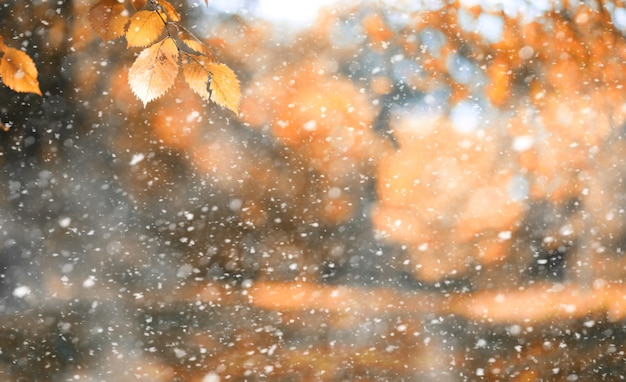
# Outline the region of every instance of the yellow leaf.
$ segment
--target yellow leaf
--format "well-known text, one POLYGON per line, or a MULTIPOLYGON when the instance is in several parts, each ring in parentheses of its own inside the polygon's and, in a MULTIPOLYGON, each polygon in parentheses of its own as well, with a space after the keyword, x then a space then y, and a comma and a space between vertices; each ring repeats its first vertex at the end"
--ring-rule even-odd
POLYGON ((180 30, 178 34, 178 38, 190 49, 200 54, 204 54, 206 49, 205 45, 198 40, 190 33, 184 30, 180 30))
POLYGON ((141 10, 134 15, 132 17, 126 33, 126 39, 129 47, 145 47, 153 43, 156 39, 160 37, 164 30, 165 26, 162 16, 165 15, 159 15, 158 11, 141 10))
POLYGON ((192 39, 182 39, 183 43, 191 49, 198 53, 203 54, 207 53, 206 52, 206 47, 200 42, 196 40, 192 39))
POLYGON ((8 87, 17 92, 28 92, 42 95, 37 78, 38 73, 35 65, 31 58, 23 51, 3 45, 2 50, 3 54, 0 60, 0 76, 4 84, 8 87))
POLYGON ((113 40, 123 36, 125 33, 125 27, 129 20, 128 13, 124 5, 116 0, 101 0, 89 10, 87 17, 94 31, 105 41, 113 40))
POLYGON ((146 49, 141 52, 129 70, 129 84, 133 93, 144 103, 144 107, 149 102, 163 95, 174 84, 178 71, 178 50, 173 40, 168 37, 146 49))
POLYGON ((186 82, 193 91, 203 98, 208 100, 210 95, 208 89, 208 85, 210 74, 208 70, 205 66, 207 64, 202 60, 206 60, 206 57, 197 55, 187 55, 187 58, 183 64, 183 74, 186 82))
POLYGON ((176 10, 168 1, 164 0, 156 0, 157 3, 163 10, 167 15, 169 19, 170 20, 176 22, 180 21, 180 16, 176 10))
POLYGON ((238 110, 241 94, 239 82, 234 72, 227 65, 213 62, 206 64, 206 68, 211 73, 210 88, 210 99, 217 104, 231 110, 238 115, 238 110))
POLYGON ((206 44, 197 38, 191 33, 182 27, 178 32, 178 39, 183 42, 184 46, 188 48, 187 52, 192 51, 199 54, 203 55, 209 58, 208 62, 209 61, 214 61, 213 57, 213 53, 206 44))

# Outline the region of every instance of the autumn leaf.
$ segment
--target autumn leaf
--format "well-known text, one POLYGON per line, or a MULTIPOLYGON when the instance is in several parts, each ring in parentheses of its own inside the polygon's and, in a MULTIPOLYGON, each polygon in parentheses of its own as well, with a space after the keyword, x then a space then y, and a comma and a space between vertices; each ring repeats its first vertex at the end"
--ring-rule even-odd
POLYGON ((208 53, 206 47, 200 42, 196 40, 190 39, 182 39, 183 43, 188 47, 198 53, 204 54, 208 53))
POLYGON ((161 96, 174 84, 178 71, 178 50, 173 40, 168 37, 146 49, 141 52, 129 70, 129 84, 133 93, 144 103, 144 107, 149 102, 161 96))
POLYGON ((8 87, 17 92, 28 92, 42 95, 37 78, 38 73, 34 63, 28 54, 20 50, 6 46, 0 40, 0 52, 4 53, 0 59, 0 76, 4 84, 8 87))
POLYGON ((168 17, 169 20, 176 22, 180 21, 180 16, 176 10, 168 1, 164 0, 156 0, 156 2, 162 9, 168 17))
POLYGON ((143 10, 138 12, 132 17, 126 33, 126 39, 129 47, 145 47, 153 43, 156 39, 160 37, 163 32, 165 25, 162 18, 165 15, 159 15, 158 11, 153 11, 143 10))
POLYGON ((125 35, 125 27, 129 20, 128 13, 124 5, 116 0, 101 0, 89 10, 87 17, 94 31, 105 41, 114 40, 125 35))
POLYGON ((187 48, 201 54, 205 54, 207 50, 205 45, 196 38, 189 32, 182 27, 178 32, 178 39, 184 43, 187 48))
POLYGON ((210 87, 210 99, 217 104, 231 110, 238 115, 239 102, 241 97, 241 94, 239 82, 234 72, 229 67, 224 64, 214 62, 206 64, 206 68, 209 72, 211 76, 210 87))
POLYGON ((187 55, 187 59, 183 64, 183 74, 186 82, 192 90, 204 99, 209 100, 210 95, 208 88, 209 79, 211 75, 209 71, 205 66, 205 63, 206 57, 195 55, 187 55))

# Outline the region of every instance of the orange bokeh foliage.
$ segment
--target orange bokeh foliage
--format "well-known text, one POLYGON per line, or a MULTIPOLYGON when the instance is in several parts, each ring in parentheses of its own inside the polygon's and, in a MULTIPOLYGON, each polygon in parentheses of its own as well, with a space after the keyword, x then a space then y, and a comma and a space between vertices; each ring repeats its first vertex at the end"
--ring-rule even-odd
POLYGON ((259 62, 269 62, 278 58, 269 56, 268 48, 265 44, 272 39, 273 28, 269 22, 259 19, 253 22, 249 22, 235 15, 228 23, 221 23, 215 32, 215 36, 224 36, 224 39, 213 39, 206 41, 216 52, 218 56, 222 56, 230 61, 235 61, 239 70, 255 73, 259 71, 259 62))
POLYGON ((113 71, 109 80, 109 87, 112 99, 116 107, 128 113, 133 112, 138 112, 142 109, 142 105, 137 100, 129 88, 128 83, 128 67, 120 67, 113 71))
POLYGON ((540 112, 542 116, 542 123, 548 131, 557 135, 565 142, 569 144, 575 143, 588 147, 600 144, 610 131, 611 127, 611 123, 610 116, 599 111, 604 108, 598 108, 593 102, 598 98, 591 95, 576 98, 564 100, 560 97, 547 97, 540 112), (589 130, 589 126, 595 127, 589 130))
POLYGON ((201 132, 204 128, 205 120, 203 114, 204 105, 202 101, 187 89, 175 89, 176 98, 171 102, 161 106, 151 116, 151 121, 150 125, 158 139, 167 146, 179 149, 193 149, 199 142, 201 132))
POLYGON ((442 277, 462 274, 473 261, 488 263, 505 257, 503 244, 508 238, 498 239, 498 233, 515 231, 517 224, 523 213, 523 205, 510 197, 508 189, 512 178, 507 162, 500 159, 492 138, 488 135, 458 133, 445 118, 418 120, 409 118, 394 126, 400 149, 379 165, 377 180, 377 192, 380 200, 373 216, 374 225, 390 239, 407 245, 414 272, 421 278, 432 281, 442 277))
POLYGON ((594 159, 588 152, 601 146, 615 128, 626 120, 623 109, 616 106, 626 101, 623 91, 616 90, 624 88, 624 65, 615 60, 606 60, 607 55, 623 56, 625 46, 623 37, 617 36, 615 30, 604 27, 610 22, 610 15, 603 9, 592 11, 587 7, 580 7, 575 11, 574 21, 556 12, 547 14, 551 21, 548 25, 538 20, 527 23, 506 23, 502 41, 491 46, 498 49, 506 48, 510 54, 496 54, 492 64, 486 70, 492 84, 485 93, 492 103, 499 106, 518 100, 527 91, 532 108, 516 113, 509 125, 514 139, 525 137, 532 140, 532 145, 518 152, 518 164, 526 173, 531 185, 531 195, 534 200, 545 198, 556 204, 563 203, 579 196, 586 184, 578 175, 593 168, 594 159))
MULTIPOLYGON (((259 282, 252 287, 248 296, 249 302, 264 309, 274 309, 286 312, 310 309, 335 313, 344 312, 359 316, 372 312, 411 311, 419 312, 427 307, 428 312, 439 314, 460 314, 476 320, 487 320, 500 324, 547 321, 554 317, 566 319, 581 317, 604 310, 608 311, 610 321, 618 321, 626 317, 626 304, 623 299, 624 287, 619 283, 611 283, 599 281, 589 288, 573 286, 553 285, 544 283, 522 289, 503 288, 498 290, 454 295, 446 299, 433 299, 426 294, 413 293, 403 294, 396 291, 383 289, 373 290, 352 288, 345 286, 321 286, 310 283, 259 282)), ((206 301, 215 300, 214 294, 207 296, 206 301)))
POLYGON ((324 220, 331 222, 345 221, 351 217, 358 202, 356 191, 346 186, 354 181, 355 176, 369 176, 373 168, 389 149, 390 144, 372 130, 376 110, 370 98, 350 81, 330 72, 333 68, 323 61, 312 61, 298 68, 291 67, 280 68, 252 84, 245 92, 241 108, 243 120, 255 128, 269 125, 270 131, 277 140, 294 151, 310 170, 320 174, 319 190, 324 220), (259 93, 273 95, 270 99, 257 97, 259 93))
MULTIPOLYGON (((287 94, 286 103, 276 105, 272 130, 276 137, 290 146, 297 146, 319 141, 318 137, 329 137, 337 132, 333 131, 338 126, 344 127, 348 130, 353 131, 355 135, 361 135, 371 124, 375 115, 375 111, 367 97, 356 89, 355 85, 350 81, 326 74, 326 68, 316 65, 311 65, 297 71, 282 80, 288 84, 287 94)), ((350 151, 354 143, 351 139, 349 142, 336 142, 340 151, 350 151)))
POLYGON ((272 109, 262 102, 259 102, 258 95, 261 94, 266 94, 268 90, 274 89, 270 81, 262 82, 257 81, 247 85, 249 86, 243 90, 243 96, 240 108, 240 118, 246 123, 253 128, 262 129, 266 128, 271 118, 272 113, 272 109))
POLYGON ((500 59, 496 58, 492 64, 488 68, 486 73, 492 82, 486 91, 486 95, 493 105, 500 106, 504 104, 509 98, 511 94, 512 80, 512 71, 505 59, 500 59))
POLYGON ((390 41, 394 34, 392 30, 388 27, 380 14, 373 14, 365 17, 362 22, 364 30, 369 39, 374 43, 375 49, 384 49, 387 43, 390 41))
POLYGON ((375 94, 378 95, 388 94, 392 90, 393 84, 389 78, 385 76, 378 76, 373 78, 372 78, 370 83, 370 87, 375 94))
POLYGON ((241 152, 241 145, 231 140, 229 136, 219 132, 212 135, 210 140, 192 147, 192 161, 198 169, 209 176, 213 185, 239 194, 246 190, 258 190, 258 186, 262 186, 267 183, 267 179, 259 174, 253 179, 253 175, 249 170, 254 167, 250 157, 241 152))

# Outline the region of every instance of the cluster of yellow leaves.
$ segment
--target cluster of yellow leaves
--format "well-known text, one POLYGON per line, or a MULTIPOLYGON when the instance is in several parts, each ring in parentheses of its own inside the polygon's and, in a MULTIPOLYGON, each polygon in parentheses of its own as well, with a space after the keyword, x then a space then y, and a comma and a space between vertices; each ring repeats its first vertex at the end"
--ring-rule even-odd
POLYGON ((11 89, 17 92, 29 92, 41 95, 39 84, 37 78, 38 73, 34 63, 28 54, 22 51, 5 45, 1 36, 0 39, 0 76, 3 83, 11 89))
POLYGON ((145 48, 139 55, 129 70, 128 81, 132 91, 145 105, 166 93, 174 85, 181 66, 184 79, 192 90, 204 99, 209 100, 238 114, 239 102, 241 95, 239 82, 234 72, 227 66, 214 60, 208 47, 180 25, 176 24, 180 19, 180 15, 172 5, 165 0, 130 0, 131 5, 136 12, 132 15, 124 3, 114 0, 100 0, 90 9, 88 17, 93 29, 105 41, 125 37, 129 47, 145 48))

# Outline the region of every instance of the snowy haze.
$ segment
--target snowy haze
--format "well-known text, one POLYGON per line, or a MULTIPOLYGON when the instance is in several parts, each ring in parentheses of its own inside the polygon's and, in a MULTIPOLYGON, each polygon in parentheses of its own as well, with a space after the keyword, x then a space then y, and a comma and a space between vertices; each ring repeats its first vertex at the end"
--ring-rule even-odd
POLYGON ((626 36, 626 10, 614 2, 581 3, 574 8, 533 0, 391 0, 359 1, 200 0, 171 0, 182 22, 165 21, 153 13, 131 14, 141 35, 155 37, 153 26, 166 27, 151 46, 128 45, 122 37, 107 43, 85 28, 98 15, 117 26, 116 12, 134 12, 128 1, 11 1, 0 5, 0 82, 26 80, 25 53, 33 59, 43 95, 22 93, 0 84, 0 297, 0 381, 149 381, 154 382, 297 381, 610 381, 626 374, 626 284, 626 36), (235 101, 234 80, 227 67, 237 76, 243 96, 236 112, 220 107, 218 100, 235 101), (148 86, 141 100, 132 92, 128 79, 148 86), (213 55, 196 45, 188 32, 207 44, 213 55), (167 92, 147 105, 143 104, 160 89, 167 92))
POLYGON ((311 24, 314 20, 320 8, 324 7, 336 2, 335 0, 324 0, 306 1, 302 2, 298 1, 280 0, 259 0, 256 11, 260 17, 280 23, 284 23, 299 27, 303 27, 311 24))
POLYGON ((279 25, 284 25, 289 27, 298 29, 310 26, 317 16, 319 10, 332 4, 338 2, 335 0, 318 0, 302 2, 283 0, 260 0, 251 6, 244 1, 218 0, 209 2, 209 6, 224 12, 245 14, 249 11, 255 15, 279 25))

